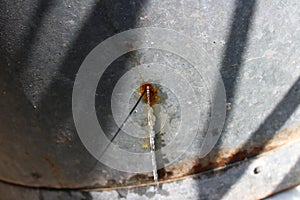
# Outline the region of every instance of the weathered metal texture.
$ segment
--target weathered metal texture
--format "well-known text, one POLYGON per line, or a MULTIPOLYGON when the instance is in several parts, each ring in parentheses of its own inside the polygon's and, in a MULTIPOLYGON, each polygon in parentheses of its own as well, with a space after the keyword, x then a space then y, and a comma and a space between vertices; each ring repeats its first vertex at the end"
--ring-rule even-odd
POLYGON ((294 186, 300 183, 300 165, 298 153, 300 150, 300 139, 274 150, 262 154, 258 157, 236 162, 231 165, 219 170, 212 170, 196 175, 187 177, 180 180, 163 184, 157 193, 154 193, 152 188, 146 186, 128 189, 122 189, 106 191, 51 190, 23 187, 0 183, 0 189, 1 197, 6 200, 23 199, 28 199, 32 200, 39 199, 63 199, 67 200, 70 199, 74 200, 85 199, 89 200, 132 199, 136 199, 141 200, 145 199, 164 200, 170 199, 174 200, 189 199, 243 199, 248 200, 261 199, 275 193, 294 186), (238 181, 235 179, 239 176, 238 181))
POLYGON ((167 179, 177 178, 179 177, 183 177, 188 174, 194 174, 209 170, 216 169, 222 167, 226 167, 226 166, 236 162, 242 161, 261 154, 271 150, 273 150, 282 146, 287 145, 291 142, 296 141, 300 139, 300 127, 296 127, 294 128, 286 129, 276 134, 272 139, 261 141, 261 143, 253 144, 252 145, 248 144, 240 148, 232 150, 233 149, 223 149, 219 152, 215 151, 211 153, 206 157, 202 159, 198 159, 194 157, 186 160, 179 165, 174 168, 166 169, 167 173, 172 174, 167 179))
MULTIPOLYGON (((204 159, 198 159, 199 146, 196 140, 185 155, 190 159, 183 160, 179 165, 172 166, 160 171, 160 179, 164 182, 185 178, 186 176, 235 163, 271 150, 270 155, 279 147, 299 138, 300 110, 298 105, 300 97, 300 69, 299 42, 300 34, 298 9, 300 4, 297 0, 285 2, 263 1, 226 1, 222 2, 194 1, 129 1, 125 3, 117 1, 33 1, 1 1, 1 30, 0 89, 1 93, 0 104, 0 180, 10 183, 32 187, 67 188, 113 188, 127 186, 138 186, 151 183, 151 174, 130 174, 116 171, 97 162, 86 150, 78 138, 73 122, 71 108, 71 96, 74 79, 82 61, 89 52, 102 41, 118 32, 134 27, 155 26, 173 29, 192 37, 203 46, 214 61, 219 63, 226 89, 228 100, 228 115, 222 136, 214 150, 204 159)), ((246 168, 237 166, 227 175, 233 176, 228 187, 238 182, 246 168)), ((123 72, 131 58, 124 57, 116 64, 115 73, 123 72)), ((174 191, 186 186, 184 182, 170 184, 167 190, 174 191)), ((212 185, 224 184, 217 174, 214 179, 210 179, 212 185)), ((198 181, 201 192, 207 180, 201 177, 198 181)), ((290 178, 280 189, 298 181, 290 178)), ((218 192, 219 197, 226 193, 227 189, 218 192)), ((281 166, 289 163, 284 157, 281 166)), ((299 151, 293 152, 299 155, 299 151)))
POLYGON ((300 143, 299 139, 279 148, 262 154, 258 157, 235 163, 219 170, 211 170, 194 176, 188 177, 179 181, 162 184, 161 191, 157 193, 153 193, 150 187, 135 188, 128 190, 124 190, 101 192, 91 192, 93 199, 115 199, 118 197, 122 196, 126 199, 147 199, 151 197, 154 199, 247 199, 252 200, 257 199, 261 199, 275 193, 294 186, 300 183, 300 171, 299 167, 300 163, 299 159, 300 143))

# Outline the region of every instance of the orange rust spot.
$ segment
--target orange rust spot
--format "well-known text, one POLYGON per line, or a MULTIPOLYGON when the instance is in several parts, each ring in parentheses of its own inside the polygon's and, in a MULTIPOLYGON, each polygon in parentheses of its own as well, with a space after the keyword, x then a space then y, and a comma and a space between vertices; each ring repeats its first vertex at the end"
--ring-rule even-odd
MULTIPOLYGON (((109 184, 105 187, 115 187, 124 186, 126 187, 132 185, 140 185, 138 186, 147 185, 153 183, 153 175, 149 173, 150 174, 136 174, 130 177, 129 179, 122 182, 121 185, 111 181, 106 184, 109 184)), ((169 179, 173 174, 174 173, 170 171, 166 171, 165 168, 162 168, 158 170, 158 178, 160 182, 168 181, 169 179)))
POLYGON ((57 170, 58 166, 47 156, 44 156, 43 159, 48 162, 51 168, 51 172, 53 174, 51 175, 58 176, 58 172, 57 170))
POLYGON ((40 134, 42 130, 41 129, 40 127, 34 127, 34 132, 40 134))
POLYGON ((25 149, 24 154, 29 157, 32 155, 26 150, 25 149))
MULTIPOLYGON (((257 140, 253 143, 239 148, 225 148, 218 150, 214 149, 209 155, 204 158, 194 157, 190 157, 186 159, 182 162, 178 164, 169 166, 159 170, 159 182, 163 183, 183 179, 187 176, 197 177, 199 172, 200 173, 205 171, 208 174, 212 174, 217 167, 217 171, 222 167, 228 164, 240 161, 251 157, 260 155, 265 152, 279 147, 298 140, 300 139, 300 125, 299 127, 286 129, 279 132, 271 139, 267 140, 257 140)), ((149 185, 154 184, 153 177, 151 173, 146 173, 144 174, 137 174, 133 176, 126 177, 126 179, 121 180, 108 180, 104 186, 100 184, 101 190, 118 189, 149 185)), ((225 170, 228 168, 224 168, 225 170)))
POLYGON ((144 94, 143 99, 146 103, 148 99, 147 98, 147 91, 145 90, 149 89, 150 91, 150 106, 154 105, 154 104, 158 103, 159 98, 158 95, 158 89, 159 88, 155 87, 149 83, 144 83, 140 86, 139 90, 139 94, 140 96, 144 94))
POLYGON ((173 175, 173 172, 171 171, 166 171, 166 169, 164 168, 162 168, 157 171, 158 173, 158 179, 160 180, 162 180, 169 179, 167 178, 173 175))
POLYGON ((107 180, 107 184, 105 184, 109 187, 115 187, 119 186, 119 185, 116 180, 112 179, 108 179, 110 180, 107 180))
POLYGON ((133 176, 129 178, 129 179, 126 184, 138 184, 136 183, 141 184, 147 182, 152 182, 153 180, 153 179, 149 174, 149 176, 145 174, 137 174, 133 176))
POLYGON ((223 149, 219 151, 212 151, 209 155, 204 158, 191 157, 186 159, 178 165, 172 167, 168 167, 165 169, 174 173, 167 178, 170 179, 175 179, 194 174, 218 168, 226 166, 227 164, 231 164, 237 162, 253 157, 257 156, 264 153, 275 149, 285 145, 289 143, 300 139, 300 126, 295 127, 282 130, 276 133, 273 138, 266 138, 263 140, 257 141, 253 144, 246 145, 242 147, 234 149, 223 149))

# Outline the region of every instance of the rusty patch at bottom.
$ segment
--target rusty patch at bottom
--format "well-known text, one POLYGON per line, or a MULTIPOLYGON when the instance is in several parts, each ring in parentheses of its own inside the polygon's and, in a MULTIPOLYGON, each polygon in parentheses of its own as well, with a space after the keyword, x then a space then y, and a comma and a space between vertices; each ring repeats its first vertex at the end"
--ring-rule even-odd
MULTIPOLYGON (((205 172, 206 176, 218 170, 224 169, 225 170, 229 168, 226 165, 235 163, 253 157, 263 155, 263 153, 279 148, 293 142, 299 141, 300 137, 300 126, 297 127, 285 129, 276 133, 272 139, 258 140, 243 146, 242 148, 232 149, 225 149, 225 148, 218 150, 214 149, 210 154, 203 158, 200 158, 196 156, 187 158, 180 163, 176 165, 160 169, 158 173, 159 175, 159 182, 164 183, 183 179, 189 176, 190 177, 198 176, 201 172, 205 172)), ((94 179, 94 181, 87 186, 75 185, 67 188, 78 189, 82 191, 97 190, 104 190, 121 189, 139 187, 154 185, 152 173, 145 173, 143 174, 137 174, 126 176, 126 175, 118 179, 118 177, 104 180, 94 179)), ((52 174, 57 180, 58 185, 52 188, 66 188, 62 182, 58 170, 58 166, 52 161, 48 155, 47 155, 42 158, 49 164, 52 174)), ((30 175, 39 180, 40 174, 32 174, 30 175)), ((22 185, 22 183, 13 183, 18 185, 22 185)), ((25 151, 25 155, 30 153, 25 151)))
MULTIPOLYGON (((297 127, 285 129, 276 133, 272 139, 266 140, 268 139, 262 140, 258 143, 247 144, 240 148, 234 150, 230 149, 222 149, 218 151, 213 151, 207 156, 203 158, 193 157, 188 158, 184 160, 179 164, 174 166, 167 167, 160 170, 159 182, 167 182, 181 179, 188 176, 214 169, 223 167, 230 164, 244 160, 249 158, 254 157, 274 149, 278 148, 287 144, 293 141, 300 139, 300 126, 297 127)), ((134 187, 148 185, 153 184, 153 177, 149 174, 134 174, 136 175, 127 178, 127 179, 120 182, 115 182, 109 181, 106 186, 100 188, 105 189, 111 189, 127 187, 134 187)))
POLYGON ((226 166, 226 165, 241 161, 249 158, 254 157, 274 149, 278 148, 287 144, 293 141, 300 139, 300 126, 297 127, 284 129, 276 133, 272 139, 266 140, 268 139, 262 140, 258 143, 247 144, 240 148, 234 150, 230 149, 224 149, 217 151, 213 151, 207 156, 201 159, 194 157, 186 159, 180 164, 170 169, 167 168, 166 171, 171 170, 175 176, 167 177, 169 179, 174 179, 182 177, 188 175, 190 175, 226 166))
MULTIPOLYGON (((235 163, 250 158, 261 155, 266 152, 270 151, 288 144, 292 142, 300 139, 300 126, 284 129, 276 133, 272 139, 268 138, 254 142, 247 144, 240 148, 234 149, 227 149, 213 150, 210 154, 203 158, 196 157, 191 157, 184 160, 179 164, 172 166, 167 167, 159 170, 159 182, 164 183, 172 181, 180 180, 186 177, 198 174, 202 172, 210 171, 214 169, 220 169, 226 166, 226 165, 235 163)), ((105 185, 97 184, 93 186, 95 187, 89 189, 96 190, 101 190, 120 189, 138 187, 150 185, 154 185, 152 173, 144 174, 136 174, 132 176, 127 177, 122 180, 117 180, 111 179, 107 181, 105 185)))

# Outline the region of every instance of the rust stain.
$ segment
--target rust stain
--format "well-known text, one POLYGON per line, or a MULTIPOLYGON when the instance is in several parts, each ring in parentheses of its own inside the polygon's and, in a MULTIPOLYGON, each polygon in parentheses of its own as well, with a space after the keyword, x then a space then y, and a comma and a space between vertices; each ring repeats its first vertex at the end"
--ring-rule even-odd
MULTIPOLYGON (((158 103, 159 98, 158 95, 158 89, 159 88, 155 87, 149 83, 144 83, 140 86, 139 90, 139 94, 140 96, 146 93, 145 92, 148 88, 150 91, 150 106, 154 105, 154 104, 158 103)), ((147 102, 147 97, 148 99, 147 95, 144 95, 143 98, 144 101, 147 102)))
POLYGON ((59 187, 63 187, 65 185, 59 180, 61 180, 60 177, 58 169, 58 165, 53 162, 48 155, 46 155, 42 158, 50 165, 51 169, 51 173, 56 179, 59 186, 59 187))
MULTIPOLYGON (((98 186, 97 189, 106 190, 120 188, 120 189, 125 188, 129 188, 139 186, 144 186, 156 184, 153 181, 153 175, 152 173, 148 173, 146 174, 136 174, 128 178, 128 179, 117 181, 113 179, 111 179, 107 180, 106 185, 102 186, 98 186)), ((166 171, 165 168, 161 168, 163 169, 159 169, 158 172, 159 182, 168 182, 168 177, 172 176, 174 172, 166 171)))
POLYGON ((175 176, 167 177, 170 179, 182 177, 186 175, 190 175, 210 170, 226 166, 226 165, 241 161, 264 153, 275 149, 285 145, 300 138, 300 126, 297 127, 285 129, 279 132, 277 132, 273 138, 269 140, 265 139, 256 144, 252 144, 246 145, 241 148, 233 149, 235 150, 229 149, 224 149, 220 151, 212 151, 209 155, 204 158, 200 159, 195 157, 189 158, 184 161, 179 165, 175 166, 175 168, 168 169, 172 171, 175 176))
POLYGON ((51 168, 51 172, 53 176, 58 176, 58 171, 57 170, 58 166, 47 156, 44 156, 43 159, 48 162, 51 168))
POLYGON ((108 179, 110 180, 107 180, 107 186, 113 188, 113 187, 117 187, 119 185, 116 180, 112 179, 108 179))
POLYGON ((31 153, 30 155, 29 151, 25 150, 24 153, 25 156, 30 157, 31 157, 31 153))
MULTIPOLYGON (((200 172, 205 172, 208 174, 213 174, 217 170, 226 169, 225 166, 234 163, 256 156, 263 156, 264 153, 275 149, 300 139, 300 126, 297 127, 284 129, 276 133, 272 139, 268 138, 246 145, 241 148, 231 149, 226 149, 214 150, 206 157, 201 159, 197 157, 191 157, 186 159, 177 165, 169 166, 165 168, 159 170, 159 183, 165 183, 184 179, 187 177, 193 177, 198 176, 200 172)), ((152 173, 146 173, 144 174, 136 174, 132 176, 126 177, 125 179, 121 180, 110 179, 103 185, 99 183, 95 183, 94 187, 86 190, 86 191, 93 190, 102 190, 121 189, 147 186, 154 185, 152 173)))
POLYGON ((126 184, 136 184, 136 183, 140 184, 146 181, 148 182, 151 181, 152 183, 153 179, 151 175, 143 174, 137 174, 133 176, 129 178, 129 179, 126 184))
MULTIPOLYGON (((232 149, 224 149, 217 151, 212 151, 209 155, 204 158, 200 159, 196 157, 191 157, 186 159, 178 165, 168 167, 160 169, 159 178, 159 182, 163 183, 181 179, 185 178, 187 176, 194 175, 198 173, 224 167, 229 164, 241 161, 252 157, 257 156, 285 145, 293 141, 300 139, 300 126, 286 129, 276 133, 274 137, 271 140, 267 141, 267 139, 263 140, 256 144, 247 145, 242 148, 232 149)), ((112 188, 133 187, 153 184, 153 177, 149 174, 137 174, 120 183, 115 182, 111 186, 109 183, 103 188, 112 188)))
MULTIPOLYGON (((268 140, 267 138, 242 147, 243 148, 229 149, 221 149, 218 151, 214 150, 207 156, 201 159, 197 157, 191 157, 184 160, 180 163, 176 165, 167 167, 159 170, 159 182, 164 183, 183 179, 189 176, 197 176, 197 174, 203 172, 214 173, 215 169, 219 169, 227 165, 247 159, 256 156, 263 156, 264 153, 278 148, 300 139, 300 126, 296 126, 298 127, 288 128, 275 133, 273 138, 268 140)), ((115 189, 130 188, 150 185, 154 185, 153 180, 152 173, 147 173, 143 174, 135 174, 135 175, 126 177, 122 180, 111 179, 101 183, 95 181, 93 185, 90 189, 97 190, 108 190, 115 189)), ((49 156, 44 156, 43 159, 50 165, 53 176, 59 178, 58 167, 50 158, 49 156)), ((32 174, 33 177, 39 178, 38 174, 32 174)), ((62 188, 64 184, 58 182, 62 188)))

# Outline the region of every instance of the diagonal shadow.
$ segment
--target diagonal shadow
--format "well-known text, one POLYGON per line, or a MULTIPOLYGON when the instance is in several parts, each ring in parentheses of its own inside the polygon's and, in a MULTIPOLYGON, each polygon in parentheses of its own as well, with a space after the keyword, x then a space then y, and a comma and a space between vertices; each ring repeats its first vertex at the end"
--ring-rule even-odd
MULTIPOLYGON (((39 0, 36 3, 26 2, 21 3, 18 7, 24 4, 30 4, 26 6, 35 6, 36 8, 27 21, 25 26, 28 30, 21 37, 21 43, 15 51, 9 52, 5 51, 1 48, 1 55, 5 57, 12 63, 12 67, 2 68, 3 72, 2 75, 8 79, 11 84, 11 91, 15 91, 16 95, 23 99, 17 101, 25 102, 29 102, 21 89, 23 84, 20 81, 20 76, 28 65, 29 56, 33 48, 34 43, 37 38, 38 33, 42 25, 42 23, 45 17, 46 12, 51 9, 54 5, 54 0, 45 1, 39 0)), ((7 10, 11 9, 9 4, 4 1, 0 1, 0 5, 4 11, 7 6, 7 10)), ((1 37, 0 41, 1 47, 3 43, 7 43, 6 39, 1 37)), ((10 34, 8 33, 5 27, 2 31, 6 34, 10 34)), ((18 26, 14 24, 15 22, 9 22, 15 25, 17 28, 18 26)), ((4 18, 1 13, 1 19, 4 18)), ((29 14, 25 10, 24 13, 29 14)), ((0 64, 5 66, 6 64, 0 64)), ((12 18, 8 20, 13 20, 12 18)))
MULTIPOLYGON (((41 120, 47 128, 54 124, 63 124, 66 120, 72 116, 71 102, 73 85, 78 69, 85 58, 92 49, 107 38, 117 33, 134 27, 140 8, 146 1, 143 1, 136 4, 124 3, 119 0, 115 0, 113 1, 97 1, 97 3, 92 10, 88 18, 82 26, 81 30, 79 31, 78 36, 74 41, 64 60, 59 68, 60 77, 53 80, 48 88, 46 89, 47 93, 43 95, 39 103, 41 104, 40 110, 41 116, 47 116, 48 120, 41 120), (112 5, 122 5, 121 10, 112 10, 116 7, 112 5), (111 16, 112 13, 118 16, 111 16)), ((118 66, 121 71, 126 62, 126 59, 119 61, 118 66)), ((108 88, 99 88, 104 90, 108 88)))
POLYGON ((45 0, 39 0, 36 7, 37 7, 32 15, 29 19, 27 23, 28 31, 23 35, 21 40, 22 44, 19 49, 18 49, 14 55, 12 55, 13 61, 17 61, 21 64, 21 68, 18 70, 18 74, 22 74, 28 64, 28 62, 29 56, 33 48, 35 42, 37 38, 38 33, 42 25, 46 12, 47 12, 54 6, 55 2, 55 0, 43 1, 45 0))
MULTIPOLYGON (((284 97, 272 112, 265 120, 259 128, 253 133, 251 135, 244 145, 241 149, 243 150, 251 147, 250 145, 254 143, 260 143, 259 150, 255 152, 255 155, 250 155, 250 157, 260 154, 264 149, 268 142, 275 136, 277 131, 281 129, 285 123, 298 107, 300 100, 300 77, 289 90, 284 97)), ((233 185, 241 176, 237 176, 230 180, 229 185, 233 185)), ((231 163, 235 160, 233 159, 240 153, 238 152, 232 155, 232 159, 228 160, 227 163, 231 163)), ((227 190, 223 190, 220 196, 223 196, 230 188, 229 186, 227 190)))
POLYGON ((228 101, 232 102, 234 99, 234 95, 236 87, 236 82, 239 75, 239 72, 242 66, 243 62, 243 56, 245 52, 247 45, 249 32, 251 27, 251 22, 253 18, 254 13, 256 4, 256 0, 242 1, 244 0, 235 0, 235 8, 233 16, 232 21, 231 27, 229 35, 227 39, 226 47, 222 61, 221 68, 221 73, 224 83, 226 91, 226 96, 228 101))
POLYGON ((29 52, 30 53, 39 30, 41 28, 43 20, 44 20, 46 12, 50 10, 54 5, 55 0, 46 1, 40 0, 38 2, 37 8, 30 19, 28 20, 28 24, 27 26, 29 30, 26 33, 23 37, 23 46, 19 49, 20 52, 16 54, 26 60, 28 59, 29 52))
POLYGON ((275 132, 281 129, 285 123, 294 112, 297 108, 300 102, 300 78, 298 78, 293 85, 289 90, 284 97, 275 108, 270 115, 266 118, 264 122, 251 136, 249 140, 254 140, 252 139, 259 140, 263 140, 262 144, 264 144, 270 140, 274 136, 275 132), (259 137, 263 135, 264 139, 259 137))
MULTIPOLYGON (((133 10, 131 17, 124 22, 121 17, 116 23, 111 21, 108 10, 110 2, 106 1, 100 1, 95 7, 79 33, 79 35, 75 40, 72 45, 60 68, 60 72, 63 78, 54 80, 47 90, 48 92, 43 96, 41 101, 40 116, 41 123, 51 131, 53 124, 62 125, 71 115, 71 97, 74 79, 80 65, 85 57, 95 46, 108 37, 118 32, 134 27, 139 8, 132 8, 128 7, 128 10, 133 10), (117 28, 115 24, 122 24, 122 26, 117 28)), ((231 103, 234 99, 235 87, 235 83, 242 65, 242 59, 247 45, 248 35, 255 8, 256 0, 245 1, 237 0, 230 32, 222 63, 222 68, 221 70, 228 98, 231 103)), ((264 139, 265 141, 261 142, 263 147, 273 136, 275 132, 281 128, 299 104, 294 100, 299 98, 300 94, 299 89, 300 80, 299 78, 283 99, 256 132, 254 132, 249 140, 255 140, 264 139), (260 138, 261 134, 265 137, 260 138)), ((42 17, 38 17, 26 37, 25 41, 30 41, 25 45, 29 45, 24 49, 30 49, 36 35, 37 29, 40 25, 42 21, 42 17)), ((46 12, 49 7, 50 3, 46 1, 40 1, 40 5, 36 13, 39 14, 46 12)), ((120 66, 126 62, 126 59, 117 64, 120 66)), ((233 184, 240 177, 236 177, 230 184, 233 184)), ((119 1, 113 1, 114 4, 119 1)), ((24 59, 29 56, 25 55, 24 59)), ((222 195, 226 194, 225 190, 222 195)))
MULTIPOLYGON (((128 1, 124 2, 120 0, 106 0, 102 1, 97 1, 92 9, 73 42, 62 63, 59 68, 59 75, 54 78, 48 88, 45 89, 46 93, 41 97, 39 111, 39 124, 44 128, 48 135, 53 135, 57 134, 62 130, 67 130, 72 133, 76 133, 76 131, 72 115, 72 97, 73 85, 80 66, 85 58, 89 53, 93 49, 104 40, 118 33, 135 27, 138 16, 140 11, 147 0, 139 1, 128 1)), ((109 116, 107 109, 111 108, 110 103, 112 90, 117 81, 124 73, 128 71, 127 63, 131 59, 130 55, 126 55, 114 61, 107 69, 99 81, 95 99, 96 111, 98 115, 100 109, 101 116, 97 115, 101 127, 115 127, 110 124, 109 116)), ((78 152, 83 152, 82 158, 85 162, 86 168, 81 168, 82 175, 90 173, 94 169, 96 165, 101 164, 95 158, 90 155, 82 144, 77 134, 73 134, 74 138, 73 151, 78 152)))
MULTIPOLYGON (((295 164, 286 175, 283 179, 272 192, 273 194, 276 193, 280 192, 284 189, 286 189, 286 185, 291 182, 299 184, 299 177, 300 168, 299 170, 300 162, 300 156, 295 164), (295 181, 290 181, 293 180, 295 181)), ((293 187, 296 185, 292 185, 293 187)))
MULTIPOLYGON (((18 5, 15 9, 20 9, 21 6, 34 6, 33 13, 28 12, 30 11, 25 11, 24 15, 31 15, 25 23, 26 30, 21 36, 21 45, 16 45, 17 47, 15 51, 10 52, 0 49, 1 55, 8 60, 11 64, 7 66, 11 67, 2 67, 7 65, 3 58, 0 62, 1 67, 0 71, 1 81, 1 86, 5 88, 11 95, 16 97, 9 100, 5 98, 2 100, 4 105, 8 105, 12 103, 15 105, 10 107, 10 111, 4 111, 7 109, 2 109, 2 113, 8 116, 12 115, 13 117, 18 116, 23 116, 19 118, 28 119, 32 119, 32 122, 36 118, 32 103, 29 101, 24 92, 22 84, 20 80, 21 75, 29 65, 29 56, 32 51, 40 29, 45 18, 46 13, 55 5, 55 0, 50 0, 46 1, 42 0, 38 0, 35 2, 23 2, 18 5), (7 104, 6 101, 11 101, 7 104), (23 106, 17 106, 21 104, 23 106)), ((9 4, 4 1, 0 1, 3 11, 7 6, 7 10, 10 10, 13 3, 9 4)), ((30 129, 30 126, 35 126, 30 122, 26 122, 30 124, 24 127, 22 132, 27 132, 24 130, 30 129)), ((4 38, 0 38, 0 42, 1 46, 7 42, 4 38)), ((13 23, 17 23, 13 21, 7 21, 12 24, 13 27, 18 27, 18 24, 13 23)), ((9 31, 5 28, 0 31, 7 32, 6 34, 9 34, 9 31)), ((1 17, 2 19, 2 12, 1 17)))
MULTIPOLYGON (((227 46, 223 58, 221 72, 225 87, 227 96, 229 102, 234 102, 234 97, 237 77, 239 76, 239 71, 243 63, 243 55, 247 45, 249 29, 251 28, 251 23, 254 14, 256 1, 255 0, 247 1, 237 0, 230 32, 228 39, 227 46)), ((263 124, 252 134, 241 149, 243 150, 251 147, 251 144, 256 143, 260 144, 260 148, 255 154, 259 154, 264 148, 268 141, 272 139, 277 131, 281 129, 297 107, 300 101, 300 77, 289 90, 285 96, 272 112, 265 120, 263 124)), ((241 176, 238 176, 231 179, 228 187, 221 190, 219 190, 218 196, 221 197, 225 195, 229 191, 230 187, 229 186, 234 184, 241 176)), ((232 163, 239 154, 241 152, 237 152, 225 163, 232 163)), ((222 155, 217 155, 213 156, 217 158, 222 155)), ((226 115, 230 115, 230 110, 226 115)), ((225 128, 227 124, 225 121, 225 128)), ((250 157, 255 155, 249 155, 250 157)))
MULTIPOLYGON (((226 97, 229 102, 233 103, 236 87, 236 82, 241 68, 243 63, 243 56, 247 46, 249 32, 251 27, 251 24, 255 10, 256 0, 242 1, 244 0, 235 0, 235 9, 233 13, 232 21, 229 34, 227 39, 226 48, 222 59, 221 66, 221 74, 224 84, 226 92, 226 97)), ((218 196, 221 197, 229 190, 229 186, 228 189, 223 188, 217 192, 219 192, 218 196)), ((222 156, 217 153, 212 157, 217 158, 220 156, 222 156)), ((229 110, 226 114, 227 118, 231 114, 229 110)), ((227 123, 227 119, 224 125, 224 129, 226 129, 227 123)), ((230 185, 232 185, 238 178, 231 182, 230 185)), ((200 191, 199 196, 200 200, 202 197, 200 191)), ((219 152, 216 148, 213 152, 219 152)), ((206 156, 209 157, 209 155, 206 156)))

